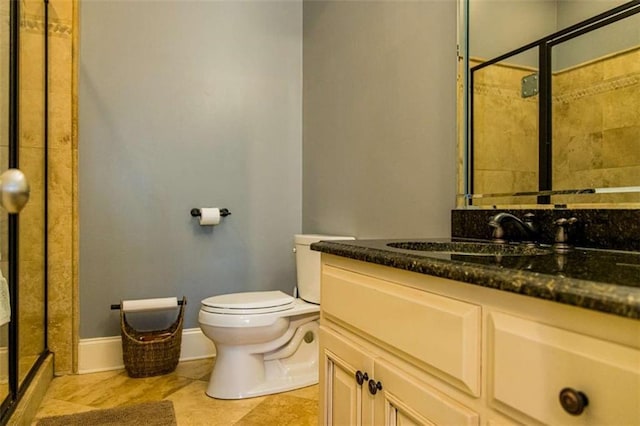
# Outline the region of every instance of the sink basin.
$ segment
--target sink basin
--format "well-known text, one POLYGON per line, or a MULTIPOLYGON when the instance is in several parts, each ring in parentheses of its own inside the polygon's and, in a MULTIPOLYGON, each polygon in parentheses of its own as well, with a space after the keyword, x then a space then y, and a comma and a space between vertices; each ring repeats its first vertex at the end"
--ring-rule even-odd
POLYGON ((418 241, 410 242, 398 242, 386 243, 389 247, 407 250, 425 252, 462 255, 477 256, 527 256, 546 255, 554 253, 551 249, 521 245, 471 242, 424 242, 418 241))

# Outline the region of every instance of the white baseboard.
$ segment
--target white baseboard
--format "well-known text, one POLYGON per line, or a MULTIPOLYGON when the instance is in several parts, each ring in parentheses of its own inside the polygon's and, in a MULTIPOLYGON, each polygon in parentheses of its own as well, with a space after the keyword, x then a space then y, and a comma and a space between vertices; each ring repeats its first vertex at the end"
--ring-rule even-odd
MULTIPOLYGON (((78 354, 78 370, 79 374, 85 374, 120 369, 124 368, 122 354, 122 345, 120 336, 97 338, 81 339, 79 343, 78 354)), ((181 348, 180 360, 183 361, 207 358, 215 356, 215 348, 211 340, 204 336, 200 328, 183 329, 181 348)))

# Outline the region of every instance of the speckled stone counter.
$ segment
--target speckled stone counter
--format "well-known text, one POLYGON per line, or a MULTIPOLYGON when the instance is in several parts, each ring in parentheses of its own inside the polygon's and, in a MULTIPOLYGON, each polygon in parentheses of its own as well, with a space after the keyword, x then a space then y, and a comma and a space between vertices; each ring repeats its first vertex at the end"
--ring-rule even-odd
POLYGON ((547 248, 537 255, 496 254, 490 251, 481 255, 462 254, 451 251, 420 251, 388 246, 394 244, 408 242, 427 243, 474 242, 466 239, 444 240, 403 239, 399 240, 365 240, 317 242, 311 245, 312 250, 367 262, 501 290, 636 319, 640 319, 640 253, 586 249, 577 249, 567 254, 558 254, 547 248))

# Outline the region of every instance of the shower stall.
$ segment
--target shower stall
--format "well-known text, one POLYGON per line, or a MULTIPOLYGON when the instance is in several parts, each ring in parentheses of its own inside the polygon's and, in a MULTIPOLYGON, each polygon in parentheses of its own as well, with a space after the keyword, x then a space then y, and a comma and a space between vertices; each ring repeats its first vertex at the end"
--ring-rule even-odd
POLYGON ((48 73, 48 0, 0 0, 0 173, 0 198, 3 206, 0 210, 0 340, 0 424, 6 423, 30 384, 36 372, 48 354, 47 337, 47 145, 48 73))

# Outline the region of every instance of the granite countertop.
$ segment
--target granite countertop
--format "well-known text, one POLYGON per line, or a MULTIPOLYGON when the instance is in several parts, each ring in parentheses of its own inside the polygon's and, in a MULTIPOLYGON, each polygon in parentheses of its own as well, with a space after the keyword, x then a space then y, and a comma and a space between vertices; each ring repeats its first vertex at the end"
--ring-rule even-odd
POLYGON ((631 252, 577 248, 566 254, 556 254, 548 247, 541 247, 541 254, 514 255, 507 250, 505 256, 486 253, 482 255, 472 255, 441 251, 419 251, 389 246, 390 243, 402 247, 415 248, 432 243, 486 243, 490 253, 492 244, 482 240, 452 239, 355 240, 347 241, 322 241, 311 245, 312 250, 372 263, 525 295, 640 320, 640 252, 631 252), (408 241, 415 245, 405 246, 401 243, 408 241))

